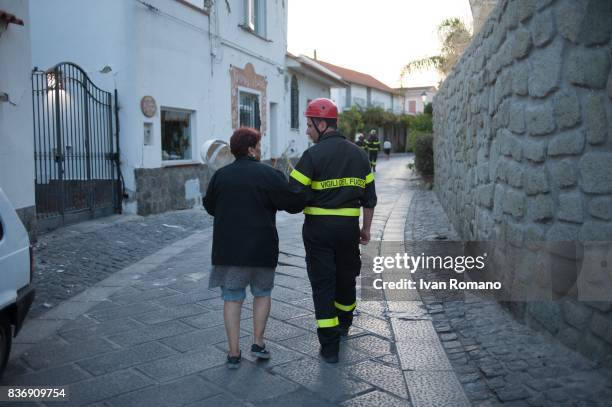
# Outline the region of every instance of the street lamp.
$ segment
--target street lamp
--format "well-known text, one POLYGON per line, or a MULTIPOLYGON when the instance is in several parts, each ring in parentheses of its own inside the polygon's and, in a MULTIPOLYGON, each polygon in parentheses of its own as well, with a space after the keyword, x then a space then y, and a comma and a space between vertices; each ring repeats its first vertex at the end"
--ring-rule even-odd
POLYGON ((423 103, 423 106, 425 106, 427 102, 428 97, 426 92, 424 90, 421 94, 421 98, 423 103))

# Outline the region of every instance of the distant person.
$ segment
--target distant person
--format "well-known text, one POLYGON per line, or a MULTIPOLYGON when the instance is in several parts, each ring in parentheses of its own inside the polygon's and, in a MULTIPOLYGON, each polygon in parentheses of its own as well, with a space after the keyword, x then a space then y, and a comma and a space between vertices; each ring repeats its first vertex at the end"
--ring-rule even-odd
POLYGON ((380 149, 380 142, 377 135, 377 131, 374 129, 372 129, 366 143, 366 147, 369 154, 369 159, 371 168, 373 172, 376 172, 376 168, 378 153, 380 149))
POLYGON ((386 159, 389 160, 392 146, 391 142, 389 140, 385 140, 383 144, 383 149, 386 159))
POLYGON ((366 149, 366 145, 365 136, 362 134, 364 133, 358 133, 356 142, 355 143, 356 145, 365 150, 366 149))
POLYGON ((302 210, 305 204, 300 192, 291 192, 288 181, 282 172, 259 162, 261 155, 261 135, 257 130, 250 128, 238 128, 230 138, 230 150, 237 160, 215 172, 208 186, 203 206, 214 218, 212 250, 212 268, 208 288, 221 287, 224 304, 224 320, 229 346, 227 361, 228 368, 238 368, 242 359, 239 345, 241 308, 246 295, 247 284, 253 296, 253 342, 250 354, 261 359, 270 359, 270 354, 265 345, 263 337, 271 306, 271 291, 274 285, 274 276, 279 254, 278 236, 276 228, 276 211, 282 209, 294 214, 302 210))

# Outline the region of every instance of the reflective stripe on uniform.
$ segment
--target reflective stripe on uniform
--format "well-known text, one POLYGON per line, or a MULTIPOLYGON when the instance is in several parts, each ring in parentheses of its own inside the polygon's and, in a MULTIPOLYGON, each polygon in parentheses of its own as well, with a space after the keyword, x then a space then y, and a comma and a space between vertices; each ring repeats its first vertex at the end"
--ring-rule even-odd
POLYGON ((308 215, 328 215, 343 216, 347 216, 360 217, 360 208, 346 208, 332 209, 313 207, 306 207, 303 212, 308 215))
POLYGON ((339 325, 339 321, 338 317, 333 317, 335 318, 325 319, 321 319, 317 320, 317 324, 319 328, 325 328, 334 327, 339 325))
POLYGON ((348 177, 346 178, 334 179, 319 181, 312 181, 311 188, 315 190, 320 190, 341 187, 356 187, 365 188, 366 180, 360 178, 348 177))
POLYGON ((350 305, 344 305, 339 303, 335 301, 334 304, 337 309, 347 312, 352 311, 356 308, 356 302, 350 305))
POLYGON ((374 181, 374 175, 372 172, 368 174, 365 179, 365 183, 368 184, 374 181))
POLYGON ((311 179, 300 172, 298 170, 294 169, 290 174, 290 178, 291 177, 302 184, 306 186, 310 185, 312 183, 311 179))

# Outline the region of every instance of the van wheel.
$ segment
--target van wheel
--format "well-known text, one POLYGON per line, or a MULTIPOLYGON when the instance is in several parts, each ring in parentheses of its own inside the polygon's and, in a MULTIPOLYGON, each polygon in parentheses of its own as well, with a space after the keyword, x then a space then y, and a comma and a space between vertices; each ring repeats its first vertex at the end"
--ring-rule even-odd
POLYGON ((8 361, 11 347, 12 343, 12 332, 10 323, 8 319, 4 313, 0 313, 0 380, 2 377, 8 361))

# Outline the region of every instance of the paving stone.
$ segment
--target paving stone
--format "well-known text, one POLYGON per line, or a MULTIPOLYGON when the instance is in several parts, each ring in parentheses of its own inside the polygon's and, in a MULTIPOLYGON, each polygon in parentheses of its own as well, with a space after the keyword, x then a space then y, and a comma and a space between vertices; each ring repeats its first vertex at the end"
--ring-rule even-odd
MULTIPOLYGON (((59 330, 59 335, 66 340, 70 342, 78 342, 86 340, 93 337, 104 336, 110 335, 143 327, 142 323, 141 323, 128 318, 117 321, 113 320, 99 323, 97 321, 91 320, 93 324, 87 325, 81 325, 81 328, 69 329, 64 328, 59 330)), ((75 328, 77 325, 73 325, 75 328)))
MULTIPOLYGON (((252 337, 242 337, 240 340, 240 347, 242 350, 242 358, 254 363, 257 367, 268 369, 275 366, 285 364, 288 362, 298 360, 307 357, 303 354, 272 342, 266 342, 266 347, 270 352, 271 358, 267 360, 260 359, 250 354, 250 350, 252 343, 252 337)), ((227 354, 228 350, 228 346, 227 342, 221 342, 215 345, 216 348, 227 354)))
POLYGON ((67 385, 90 378, 91 376, 73 364, 69 364, 35 372, 27 372, 17 375, 13 371, 7 370, 3 379, 0 383, 5 386, 9 385, 16 386, 60 386, 67 385))
MULTIPOLYGON (((307 331, 290 324, 278 320, 270 317, 267 322, 264 337, 274 341, 280 341, 304 335, 308 333, 307 331)), ((253 333, 253 327, 252 323, 241 324, 241 328, 248 332, 253 333)))
POLYGON ((397 407, 408 407, 412 405, 405 400, 400 399, 383 392, 375 390, 376 391, 369 392, 365 394, 346 401, 340 404, 341 406, 348 407, 376 407, 380 406, 397 407))
POLYGON ((84 381, 70 387, 70 406, 81 406, 93 404, 95 402, 114 396, 118 394, 130 392, 153 384, 153 381, 129 370, 115 372, 84 381))
POLYGON ((288 406, 297 407, 320 407, 318 406, 327 407, 335 406, 337 405, 322 398, 318 395, 305 389, 301 388, 291 393, 286 393, 271 399, 267 399, 254 403, 256 406, 269 407, 284 407, 288 406))
MULTIPOLYGON (((306 309, 295 306, 279 301, 272 301, 271 310, 270 315, 275 318, 281 320, 308 315, 312 315, 312 312, 306 309)), ((276 298, 276 293, 274 290, 272 295, 275 300, 276 298)))
POLYGON ((127 347, 155 340, 163 339, 168 337, 187 333, 193 331, 194 329, 185 324, 178 321, 171 321, 158 324, 146 326, 107 337, 109 340, 121 346, 127 347))
POLYGON ((461 390, 461 385, 453 372, 444 371, 426 372, 416 372, 406 371, 404 373, 413 405, 418 406, 470 406, 470 402, 461 390), (430 391, 435 387, 435 392, 430 391))
POLYGON ((126 349, 108 353, 92 358, 81 360, 77 362, 80 367, 96 376, 127 368, 138 364, 148 362, 166 357, 176 353, 167 347, 155 342, 151 342, 126 349))
MULTIPOLYGON (((226 331, 222 326, 201 329, 168 337, 161 339, 162 343, 180 352, 187 352, 218 343, 227 341, 226 331)), ((241 332, 240 337, 249 335, 245 332, 241 332)))
POLYGON ((133 319, 146 324, 156 324, 182 318, 210 312, 208 310, 195 304, 185 304, 187 305, 182 305, 155 311, 148 313, 133 316, 133 319))
POLYGON ((190 376, 170 383, 148 387, 138 391, 132 392, 107 402, 109 405, 118 407, 122 406, 129 407, 169 406, 184 406, 185 404, 209 398, 214 395, 221 392, 198 376, 190 376))
MULTIPOLYGON (((308 356, 313 357, 318 359, 320 345, 316 334, 309 334, 302 336, 278 342, 283 346, 308 356)), ((360 350, 354 346, 343 346, 342 341, 340 345, 339 363, 349 365, 369 359, 369 355, 360 350)))
POLYGON ((352 338, 348 338, 344 343, 348 346, 354 347, 358 350, 370 355, 373 357, 378 357, 394 353, 394 348, 392 343, 387 340, 382 339, 368 334, 352 338))
POLYGON ((317 360, 308 358, 283 366, 273 368, 272 371, 275 375, 279 375, 299 384, 331 401, 335 401, 347 398, 373 389, 371 385, 361 381, 349 378, 336 369, 322 364, 317 360))
POLYGON ((415 370, 421 372, 433 370, 451 370, 452 368, 442 347, 437 340, 422 340, 410 342, 397 342, 396 345, 403 370, 415 370))
MULTIPOLYGON (((158 381, 166 381, 195 373, 221 365, 225 365, 226 361, 226 354, 211 346, 208 346, 192 352, 184 353, 168 357, 155 361, 139 365, 137 369, 152 378, 158 381)), ((222 367, 227 370, 225 366, 222 367)))
POLYGON ((401 369, 390 367, 383 364, 372 361, 366 361, 352 366, 350 370, 352 375, 385 391, 401 398, 406 399, 409 397, 405 386, 404 379, 401 369))
POLYGON ((51 344, 47 342, 42 342, 27 350, 22 356, 28 365, 37 370, 71 362, 98 354, 107 353, 115 349, 113 345, 106 340, 95 338, 83 342, 70 344, 62 343, 51 344))
POLYGON ((233 407, 246 406, 250 407, 254 404, 248 402, 244 402, 230 396, 226 394, 220 394, 212 397, 189 404, 184 407, 226 407, 233 407))

